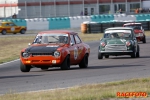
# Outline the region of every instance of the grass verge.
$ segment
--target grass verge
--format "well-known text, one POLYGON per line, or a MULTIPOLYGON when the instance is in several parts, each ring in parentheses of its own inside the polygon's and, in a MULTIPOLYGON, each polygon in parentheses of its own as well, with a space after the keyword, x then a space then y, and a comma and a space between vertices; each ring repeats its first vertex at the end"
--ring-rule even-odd
MULTIPOLYGON (((147 95, 150 94, 150 78, 146 78, 142 79, 138 78, 140 79, 132 79, 123 81, 106 83, 102 84, 96 84, 80 86, 72 87, 73 88, 62 89, 50 90, 38 92, 32 92, 20 93, 18 94, 13 92, 5 94, 5 95, 0 96, 0 100, 116 100, 120 99, 125 100, 125 98, 124 97, 118 98, 116 94, 117 94, 117 92, 123 93, 128 92, 133 92, 137 93, 141 92, 145 92, 147 95)), ((150 97, 135 97, 140 99, 137 100, 150 100, 150 97)), ((135 99, 134 95, 130 100, 135 100, 135 99)))

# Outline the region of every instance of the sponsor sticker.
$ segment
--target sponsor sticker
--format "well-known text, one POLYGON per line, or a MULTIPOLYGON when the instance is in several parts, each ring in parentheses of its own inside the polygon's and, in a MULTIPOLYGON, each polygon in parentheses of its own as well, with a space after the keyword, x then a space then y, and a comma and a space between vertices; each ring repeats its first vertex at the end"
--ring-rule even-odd
POLYGON ((15 31, 15 27, 13 27, 12 26, 11 31, 15 31))

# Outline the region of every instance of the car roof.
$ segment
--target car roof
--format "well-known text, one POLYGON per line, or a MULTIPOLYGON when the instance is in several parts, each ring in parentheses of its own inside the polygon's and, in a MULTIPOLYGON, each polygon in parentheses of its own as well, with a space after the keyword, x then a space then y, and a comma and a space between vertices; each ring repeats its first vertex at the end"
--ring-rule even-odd
POLYGON ((141 25, 143 23, 126 23, 123 25, 141 25))
POLYGON ((105 29, 106 30, 133 30, 133 28, 127 27, 113 27, 105 29))
POLYGON ((68 30, 51 30, 47 31, 42 31, 37 34, 46 34, 57 33, 55 34, 59 33, 58 34, 62 33, 69 34, 78 34, 76 32, 68 30))

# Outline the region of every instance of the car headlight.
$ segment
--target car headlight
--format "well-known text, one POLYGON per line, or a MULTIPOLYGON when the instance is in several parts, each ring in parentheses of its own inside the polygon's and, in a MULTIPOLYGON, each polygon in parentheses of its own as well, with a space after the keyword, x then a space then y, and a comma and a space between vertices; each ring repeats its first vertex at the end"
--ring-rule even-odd
POLYGON ((131 46, 131 42, 129 41, 127 41, 126 44, 126 46, 131 46))
POLYGON ((100 43, 102 47, 105 47, 106 45, 106 43, 104 42, 102 42, 100 43))
POLYGON ((55 57, 59 57, 60 56, 60 52, 59 51, 55 51, 54 54, 55 57))
POLYGON ((29 57, 30 55, 31 54, 27 52, 23 52, 22 55, 24 57, 29 57))

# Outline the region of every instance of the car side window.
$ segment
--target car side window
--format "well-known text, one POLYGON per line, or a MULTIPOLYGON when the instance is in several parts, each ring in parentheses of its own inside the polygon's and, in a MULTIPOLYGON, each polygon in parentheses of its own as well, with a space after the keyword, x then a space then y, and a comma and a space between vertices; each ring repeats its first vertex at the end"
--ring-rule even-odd
POLYGON ((76 44, 75 43, 74 36, 72 35, 70 35, 70 43, 76 44))
POLYGON ((76 43, 77 44, 81 43, 81 41, 79 37, 77 36, 79 35, 75 35, 75 39, 76 43))
POLYGON ((110 33, 104 33, 104 38, 110 38, 110 36, 111 38, 110 33))
POLYGON ((8 24, 11 26, 15 26, 16 25, 12 23, 8 24))
POLYGON ((6 22, 5 26, 9 26, 8 22, 7 24, 6 22))

